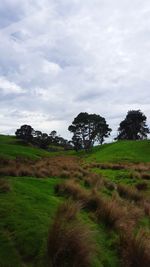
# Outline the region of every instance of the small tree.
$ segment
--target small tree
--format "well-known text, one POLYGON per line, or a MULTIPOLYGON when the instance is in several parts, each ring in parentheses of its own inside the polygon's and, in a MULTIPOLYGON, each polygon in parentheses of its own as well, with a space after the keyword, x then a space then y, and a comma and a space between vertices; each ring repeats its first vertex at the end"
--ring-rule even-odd
POLYGON ((76 150, 78 150, 82 148, 84 149, 88 149, 92 147, 97 140, 101 145, 103 142, 105 137, 108 137, 110 134, 111 130, 106 123, 106 122, 105 118, 104 118, 99 115, 93 114, 89 114, 85 112, 86 113, 81 113, 77 116, 69 127, 68 130, 72 132, 73 134, 72 141, 76 150))
POLYGON ((130 110, 132 111, 128 111, 126 118, 121 122, 119 127, 118 130, 118 136, 115 138, 118 140, 124 140, 122 139, 129 140, 135 140, 146 139, 148 134, 150 133, 150 131, 146 123, 147 118, 146 117, 140 110, 130 110))

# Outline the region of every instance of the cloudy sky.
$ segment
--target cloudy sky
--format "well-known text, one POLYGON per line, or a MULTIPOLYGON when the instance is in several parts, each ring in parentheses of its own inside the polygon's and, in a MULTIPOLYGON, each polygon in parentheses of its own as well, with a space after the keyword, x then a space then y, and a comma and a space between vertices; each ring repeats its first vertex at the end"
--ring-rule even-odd
POLYGON ((150 126, 150 6, 150 0, 50 0, 0 0, 0 124, 0 133, 13 134, 18 127, 23 124, 30 124, 35 128, 49 133, 53 128, 65 137, 71 137, 67 130, 68 126, 79 112, 85 111, 99 114, 105 118, 113 130, 112 139, 115 134, 119 123, 130 109, 141 109, 147 117, 150 126))

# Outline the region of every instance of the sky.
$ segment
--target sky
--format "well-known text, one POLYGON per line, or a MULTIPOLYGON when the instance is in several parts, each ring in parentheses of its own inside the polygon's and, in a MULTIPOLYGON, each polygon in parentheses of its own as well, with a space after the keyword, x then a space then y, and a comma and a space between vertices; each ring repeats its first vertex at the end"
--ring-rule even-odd
POLYGON ((81 112, 95 113, 104 117, 109 125, 113 130, 110 141, 116 136, 119 123, 125 118, 128 110, 139 109, 146 115, 150 127, 150 0, 144 0, 45 0, 0 0, 0 125, 0 133, 7 134, 14 134, 16 129, 25 124, 31 125, 34 129, 49 133, 54 129, 64 137, 70 139, 71 135, 67 129, 75 117, 81 112))

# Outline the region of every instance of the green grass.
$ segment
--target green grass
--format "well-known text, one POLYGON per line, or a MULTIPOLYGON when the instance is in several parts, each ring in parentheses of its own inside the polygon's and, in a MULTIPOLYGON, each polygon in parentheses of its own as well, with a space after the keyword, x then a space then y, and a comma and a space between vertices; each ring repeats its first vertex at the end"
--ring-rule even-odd
POLYGON ((58 152, 48 152, 45 150, 34 147, 30 145, 23 145, 20 140, 16 139, 16 137, 14 136, 8 136, 0 135, 0 157, 10 158, 14 158, 19 157, 33 159, 38 159, 42 157, 46 157, 56 155, 60 153, 58 152))
POLYGON ((82 212, 82 218, 86 224, 88 224, 95 234, 95 237, 97 245, 97 257, 94 258, 92 267, 120 267, 120 261, 118 255, 117 248, 116 250, 116 245, 118 241, 118 235, 113 231, 106 229, 106 228, 103 223, 101 223, 97 224, 97 223, 92 221, 86 212, 82 212))
POLYGON ((85 155, 88 161, 93 162, 91 161, 108 162, 150 162, 150 140, 145 140, 143 141, 122 141, 116 142, 109 144, 105 144, 101 146, 94 147, 91 152, 90 152, 86 155, 85 155))
POLYGON ((130 178, 129 174, 130 176, 131 171, 127 170, 118 170, 104 169, 92 168, 93 172, 100 174, 101 174, 105 177, 111 181, 119 184, 119 183, 132 185, 133 183, 133 185, 137 183, 138 181, 139 183, 139 179, 131 178, 130 178))
MULTIPOLYGON (((1 177, 10 183, 10 192, 0 193, 0 266, 5 267, 47 267, 46 258, 46 245, 49 227, 53 221, 54 216, 57 209, 64 199, 55 195, 54 190, 55 185, 63 181, 63 179, 57 178, 42 179, 30 177, 1 177)), ((0 135, 0 157, 12 158, 23 157, 33 159, 38 159, 42 157, 57 155, 75 155, 80 157, 87 162, 146 162, 150 162, 150 141, 123 141, 94 147, 90 153, 81 152, 77 153, 73 151, 48 152, 28 145, 24 145, 13 136, 6 136, 0 135)), ((106 228, 103 223, 96 223, 90 213, 83 211, 80 215, 82 220, 91 227, 96 234, 95 236, 98 252, 97 256, 93 259, 93 263, 92 267, 120 267, 120 264, 117 249, 117 243, 118 235, 112 230, 106 228)), ((100 173, 112 182, 130 185, 136 185, 140 179, 133 179, 129 178, 130 170, 113 170, 109 169, 105 170, 94 168, 92 172, 100 173)), ((139 227, 149 228, 150 224, 149 218, 145 217, 139 223, 139 227)), ((112 192, 106 188, 102 188, 101 194, 107 197, 111 197, 112 192)), ((150 181, 147 182, 150 189, 150 181)), ((80 183, 83 187, 83 182, 80 183)))
POLYGON ((53 217, 58 206, 63 199, 55 197, 54 192, 54 188, 55 184, 63 180, 58 178, 44 179, 26 178, 13 178, 6 178, 10 182, 12 187, 12 191, 7 193, 1 193, 0 196, 0 243, 0 252, 1 266, 9 266, 16 267, 23 266, 24 263, 27 266, 38 266, 38 263, 41 262, 41 266, 45 266, 45 263, 43 263, 45 257, 44 255, 49 226, 53 219, 53 217))

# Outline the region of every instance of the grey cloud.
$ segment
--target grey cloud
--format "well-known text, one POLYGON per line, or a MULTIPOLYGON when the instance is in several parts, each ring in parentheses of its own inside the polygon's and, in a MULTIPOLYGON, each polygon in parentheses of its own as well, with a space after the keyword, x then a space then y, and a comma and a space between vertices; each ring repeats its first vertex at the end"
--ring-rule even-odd
POLYGON ((20 124, 27 122, 38 128, 43 127, 44 131, 56 128, 66 136, 71 136, 67 132, 67 127, 79 112, 84 111, 95 113, 105 116, 115 134, 119 123, 125 116, 127 111, 134 108, 143 110, 147 116, 150 124, 150 109, 149 105, 150 92, 149 88, 150 82, 149 74, 150 70, 150 33, 150 1, 108 0, 41 0, 26 1, 20 0, 8 0, 0 4, 0 36, 1 40, 0 47, 0 77, 4 77, 9 81, 24 89, 22 95, 11 91, 4 94, 0 89, 0 112, 4 115, 0 117, 3 132, 9 132, 20 124))

